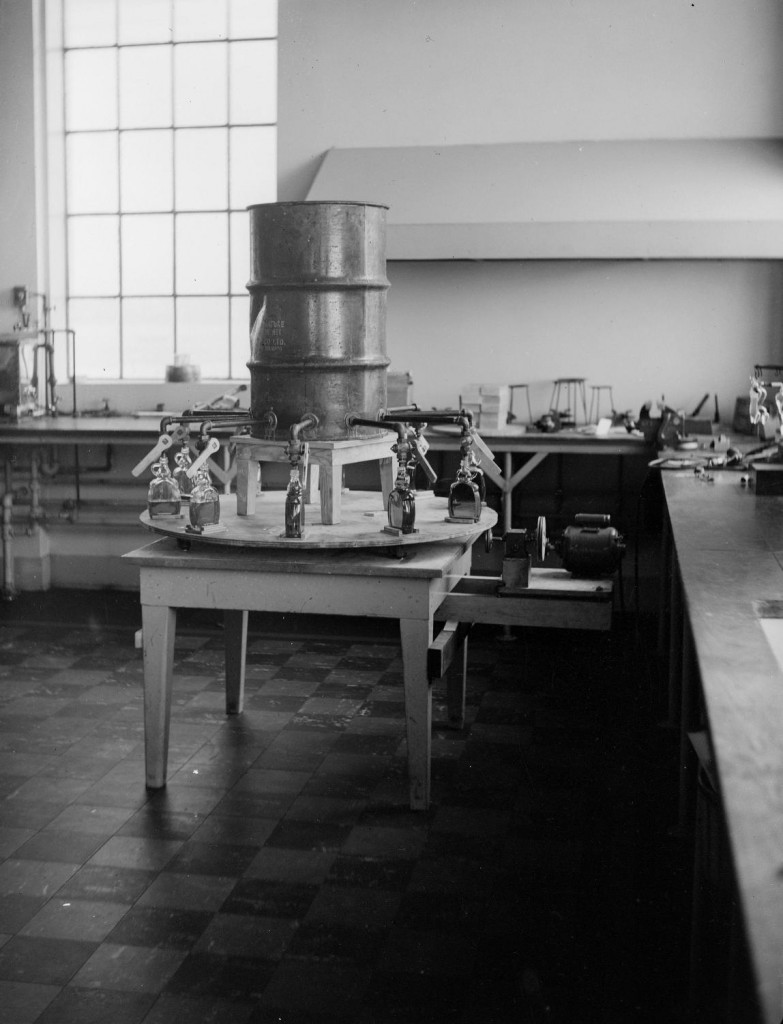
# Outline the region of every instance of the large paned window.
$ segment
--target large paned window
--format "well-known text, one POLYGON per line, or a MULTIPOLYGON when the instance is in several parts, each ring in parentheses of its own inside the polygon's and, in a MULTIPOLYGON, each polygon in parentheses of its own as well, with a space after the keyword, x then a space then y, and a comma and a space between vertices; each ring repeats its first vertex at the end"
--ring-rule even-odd
POLYGON ((248 350, 249 221, 246 206, 276 200, 277 86, 277 0, 48 0, 46 11, 49 217, 51 239, 53 297, 65 306, 68 326, 76 332, 77 374, 90 378, 164 380, 166 366, 189 356, 204 378, 225 379, 245 375, 248 350))

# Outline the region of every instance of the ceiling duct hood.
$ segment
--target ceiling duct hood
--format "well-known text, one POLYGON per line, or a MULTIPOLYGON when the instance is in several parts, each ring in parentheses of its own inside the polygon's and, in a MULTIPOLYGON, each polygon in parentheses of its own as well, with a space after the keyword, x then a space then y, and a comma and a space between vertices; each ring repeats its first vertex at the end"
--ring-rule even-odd
POLYGON ((307 198, 311 200, 348 200, 388 204, 387 258, 391 260, 634 259, 783 259, 783 139, 744 139, 740 140, 672 140, 421 146, 330 149, 325 155, 307 198))

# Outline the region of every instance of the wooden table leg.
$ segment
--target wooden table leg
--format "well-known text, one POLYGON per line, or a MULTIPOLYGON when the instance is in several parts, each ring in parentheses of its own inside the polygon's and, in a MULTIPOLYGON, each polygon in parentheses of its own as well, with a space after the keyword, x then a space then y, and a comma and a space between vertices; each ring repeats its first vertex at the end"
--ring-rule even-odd
POLYGON ((403 664, 410 803, 411 810, 427 810, 430 803, 430 771, 432 706, 431 693, 427 670, 427 655, 433 632, 432 622, 425 619, 400 619, 400 628, 403 664))
POLYGON ((224 610, 225 644, 226 714, 239 714, 243 710, 246 664, 246 656, 247 634, 249 613, 245 610, 224 610))
POLYGON ((324 525, 339 525, 341 520, 342 465, 332 466, 320 466, 320 475, 319 488, 320 492, 321 520, 324 525))
POLYGON ((304 491, 304 499, 306 504, 312 503, 314 499, 314 495, 318 494, 320 487, 320 475, 321 467, 310 459, 307 470, 304 491))
POLYGON ((244 449, 238 452, 236 463, 237 471, 236 479, 237 515, 242 516, 251 516, 255 514, 256 508, 256 496, 258 477, 258 461, 252 457, 248 451, 244 449))
POLYGON ((142 605, 142 618, 144 685, 145 754, 146 784, 148 788, 162 788, 166 782, 172 689, 174 643, 176 630, 176 608, 142 605))
POLYGON ((461 651, 448 671, 447 680, 447 702, 449 722, 451 726, 457 729, 463 729, 465 722, 466 692, 467 680, 468 646, 468 636, 463 639, 461 651))

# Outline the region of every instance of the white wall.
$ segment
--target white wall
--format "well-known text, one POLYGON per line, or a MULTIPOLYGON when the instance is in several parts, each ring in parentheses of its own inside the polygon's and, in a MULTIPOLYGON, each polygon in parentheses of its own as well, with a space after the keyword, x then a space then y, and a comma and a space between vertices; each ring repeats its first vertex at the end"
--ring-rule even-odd
MULTIPOLYGON (((695 4, 674 0, 501 0, 478 4, 448 0, 282 0, 280 11, 279 199, 303 199, 325 151, 333 147, 598 139, 783 137, 783 7, 778 0, 716 0, 695 4)), ((555 261, 523 263, 389 263, 388 352, 394 369, 411 371, 419 404, 454 404, 462 384, 476 380, 531 384, 535 415, 545 410, 554 377, 585 376, 590 384, 612 384, 617 407, 637 409, 643 401, 666 395, 667 403, 690 410, 706 391, 718 395, 723 416, 730 418, 736 395, 745 394, 754 363, 783 360, 782 274, 779 263, 728 261, 659 262, 555 261)))
POLYGON ((667 261, 656 263, 596 260, 469 263, 390 263, 387 344, 392 369, 410 369, 414 380, 414 398, 420 405, 441 407, 457 403, 461 384, 472 382, 528 383, 535 418, 548 410, 555 377, 585 377, 588 406, 591 385, 611 384, 616 409, 638 411, 644 401, 665 398, 668 405, 691 412, 706 391, 717 396, 724 421, 731 422, 736 397, 746 394, 754 363, 773 363, 783 358, 783 268, 775 262, 667 261))
POLYGON ((678 0, 456 0, 281 0, 279 21, 280 71, 279 122, 280 199, 303 198, 322 153, 332 146, 380 146, 571 140, 783 136, 783 90, 781 82, 783 7, 778 0, 710 0, 694 3, 678 0))
POLYGON ((37 290, 37 262, 36 239, 34 100, 33 79, 33 17, 32 0, 0 0, 0 153, 0 333, 10 332, 18 319, 18 312, 12 303, 12 287, 26 284, 31 291, 37 290))

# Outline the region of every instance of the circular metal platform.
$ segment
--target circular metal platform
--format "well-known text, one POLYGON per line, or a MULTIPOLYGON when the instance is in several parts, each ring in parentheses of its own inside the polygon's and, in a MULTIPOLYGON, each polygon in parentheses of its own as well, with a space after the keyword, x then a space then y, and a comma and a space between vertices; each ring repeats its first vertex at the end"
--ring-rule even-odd
POLYGON ((235 495, 220 495, 220 529, 216 532, 201 534, 189 532, 188 506, 184 503, 180 518, 151 518, 146 510, 140 517, 142 524, 155 532, 189 542, 257 548, 320 549, 395 547, 445 542, 473 541, 495 526, 498 517, 494 510, 484 505, 479 523, 457 523, 447 521, 448 511, 446 498, 437 497, 428 491, 416 494, 416 533, 404 535, 384 531, 388 520, 380 492, 342 492, 342 522, 332 525, 322 525, 319 503, 311 503, 306 506, 305 536, 300 539, 284 537, 284 511, 285 491, 263 491, 257 496, 255 515, 237 516, 235 495))

